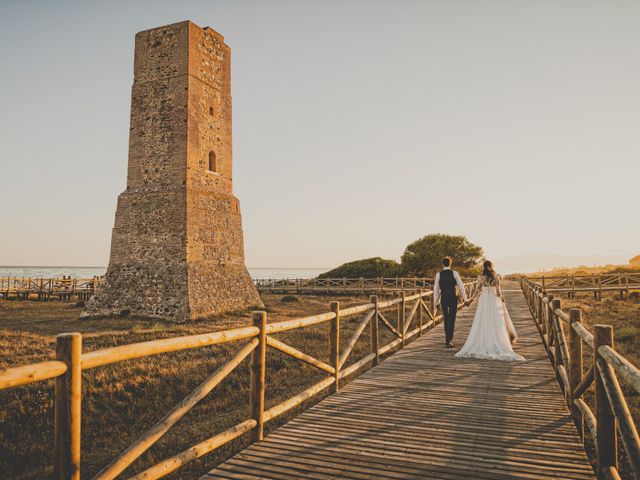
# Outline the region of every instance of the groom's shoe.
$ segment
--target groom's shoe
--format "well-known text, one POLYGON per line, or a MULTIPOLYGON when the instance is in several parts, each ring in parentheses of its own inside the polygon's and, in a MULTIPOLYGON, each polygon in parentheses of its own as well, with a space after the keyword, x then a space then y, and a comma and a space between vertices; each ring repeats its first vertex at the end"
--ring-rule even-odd
POLYGON ((454 348, 454 344, 452 342, 448 342, 446 345, 446 348, 454 348))

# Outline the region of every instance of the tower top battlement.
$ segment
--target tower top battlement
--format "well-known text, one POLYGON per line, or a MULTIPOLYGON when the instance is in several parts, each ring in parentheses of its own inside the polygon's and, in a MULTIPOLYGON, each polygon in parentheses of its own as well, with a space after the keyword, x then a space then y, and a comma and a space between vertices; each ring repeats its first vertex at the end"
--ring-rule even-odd
POLYGON ((232 193, 232 131, 230 69, 230 49, 224 42, 224 37, 209 27, 202 29, 189 20, 140 32, 136 35, 130 137, 130 157, 127 187, 133 190, 168 187, 204 188, 226 193, 232 193))

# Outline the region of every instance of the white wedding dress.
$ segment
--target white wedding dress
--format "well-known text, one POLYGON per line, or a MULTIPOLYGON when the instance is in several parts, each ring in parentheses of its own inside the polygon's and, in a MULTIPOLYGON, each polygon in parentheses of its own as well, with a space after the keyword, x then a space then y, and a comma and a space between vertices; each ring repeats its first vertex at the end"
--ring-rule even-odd
POLYGON ((502 299, 499 275, 491 281, 482 275, 478 278, 477 289, 481 289, 475 315, 471 329, 465 343, 455 356, 465 358, 475 358, 508 361, 521 361, 526 359, 513 350, 512 344, 518 338, 506 307, 502 299))

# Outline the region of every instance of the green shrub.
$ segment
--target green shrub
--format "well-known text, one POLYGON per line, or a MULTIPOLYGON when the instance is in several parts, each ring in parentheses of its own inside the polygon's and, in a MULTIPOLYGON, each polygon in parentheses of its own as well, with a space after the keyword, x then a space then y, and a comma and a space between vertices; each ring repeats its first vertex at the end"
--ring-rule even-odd
POLYGON ((358 260, 346 263, 334 269, 319 275, 319 278, 340 278, 344 277, 351 278, 366 278, 389 277, 399 276, 402 274, 400 264, 393 260, 387 260, 377 256, 372 258, 358 260))

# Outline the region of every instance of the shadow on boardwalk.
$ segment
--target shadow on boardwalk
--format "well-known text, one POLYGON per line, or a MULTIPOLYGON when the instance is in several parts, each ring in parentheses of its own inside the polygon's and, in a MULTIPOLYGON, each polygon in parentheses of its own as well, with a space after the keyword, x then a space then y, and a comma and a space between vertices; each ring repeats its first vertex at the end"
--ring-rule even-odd
MULTIPOLYGON (((258 443, 231 458, 203 478, 250 479, 264 478, 273 479, 398 479, 421 478, 454 479, 576 479, 595 478, 581 445, 535 327, 520 291, 505 291, 508 308, 520 337, 518 351, 527 358, 525 362, 514 363, 454 358, 455 349, 445 349, 443 329, 441 325, 343 388, 340 392, 325 399, 258 443)), ((461 312, 456 327, 457 347, 461 346, 470 328, 475 307, 461 312)))

